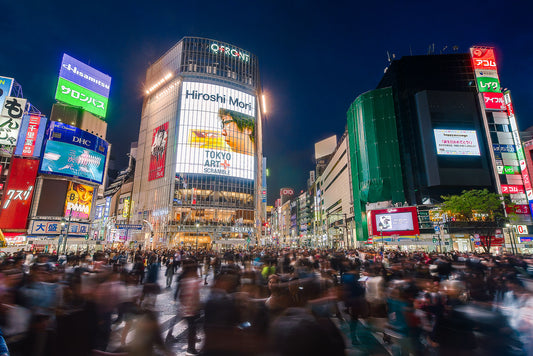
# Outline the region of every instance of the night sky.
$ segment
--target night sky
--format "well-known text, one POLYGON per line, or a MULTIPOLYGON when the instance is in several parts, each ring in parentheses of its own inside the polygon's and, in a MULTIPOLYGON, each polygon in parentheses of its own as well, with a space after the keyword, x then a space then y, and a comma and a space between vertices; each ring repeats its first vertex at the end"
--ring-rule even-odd
POLYGON ((531 22, 531 8, 506 5, 504 1, 447 1, 443 2, 421 1, 370 1, 193 1, 18 1, 1 3, 0 75, 13 77, 22 85, 25 96, 47 117, 52 107, 62 54, 65 52, 111 76, 112 82, 108 114, 108 141, 113 144, 113 155, 120 170, 126 163, 130 142, 137 140, 140 120, 145 73, 147 68, 184 36, 200 36, 224 41, 254 53, 258 58, 269 111, 264 127, 264 149, 270 173, 268 180, 268 202, 273 203, 282 186, 304 189, 313 164, 314 143, 333 134, 341 136, 346 124, 346 112, 351 102, 360 94, 376 87, 387 65, 387 51, 395 56, 427 54, 429 45, 435 44, 435 53, 451 53, 453 46, 459 46, 459 52, 467 52, 471 45, 490 45, 495 47, 502 87, 511 89, 520 130, 533 125, 532 81, 533 77, 533 26, 531 22))

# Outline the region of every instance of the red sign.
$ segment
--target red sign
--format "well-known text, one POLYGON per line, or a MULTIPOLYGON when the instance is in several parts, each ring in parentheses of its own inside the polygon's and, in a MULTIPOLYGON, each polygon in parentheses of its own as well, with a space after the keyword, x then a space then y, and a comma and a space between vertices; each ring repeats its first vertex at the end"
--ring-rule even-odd
POLYGON ((403 207, 399 208, 393 208, 367 211, 368 218, 367 219, 369 233, 375 237, 378 236, 392 236, 390 235, 406 236, 419 235, 419 230, 417 208, 415 207, 403 207))
POLYGON ((531 213, 530 212, 530 210, 529 205, 515 205, 511 207, 507 206, 506 207, 506 208, 507 213, 524 214, 523 215, 531 213))
POLYGON ((474 69, 491 70, 497 70, 494 52, 493 48, 471 48, 471 53, 474 69))
POLYGON ((280 189, 280 195, 283 196, 290 196, 294 195, 294 190, 291 188, 284 188, 280 189))
POLYGON ((502 189, 502 194, 514 194, 523 193, 525 192, 524 187, 525 186, 519 185, 502 185, 504 184, 501 185, 502 189))
POLYGON ((481 93, 483 94, 485 104, 485 108, 488 110, 499 110, 501 111, 506 110, 506 106, 504 102, 503 93, 485 92, 481 93))
POLYGON ((2 203, 0 211, 0 229, 25 229, 32 199, 35 182, 39 164, 39 160, 33 159, 18 158, 14 157, 12 160, 7 186, 2 203))
POLYGON ((36 141, 40 123, 41 117, 39 116, 31 115, 29 121, 23 148, 22 155, 25 156, 33 156, 36 141))
POLYGON ((150 181, 164 177, 165 171, 166 151, 167 147, 168 135, 168 128, 169 124, 168 122, 162 125, 161 125, 153 130, 153 136, 151 150, 151 154, 148 180, 150 181))
POLYGON ((480 236, 480 242, 487 247, 490 240, 490 246, 493 247, 499 247, 504 245, 504 238, 502 237, 495 237, 493 236, 489 239, 488 240, 486 236, 480 236))

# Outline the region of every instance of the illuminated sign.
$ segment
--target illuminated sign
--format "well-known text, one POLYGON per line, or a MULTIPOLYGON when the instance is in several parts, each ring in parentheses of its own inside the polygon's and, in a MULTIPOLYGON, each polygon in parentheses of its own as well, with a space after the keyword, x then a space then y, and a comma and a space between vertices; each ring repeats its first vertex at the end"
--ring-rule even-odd
POLYGON ((5 99, 9 96, 10 96, 11 91, 14 80, 13 78, 4 77, 0 76, 0 107, 3 107, 5 99))
POLYGON ((477 81, 478 87, 480 92, 492 92, 497 93, 501 92, 500 84, 498 78, 488 77, 477 77, 477 81))
POLYGON ((519 174, 520 172, 519 167, 517 166, 497 166, 498 175, 499 174, 507 174, 505 175, 512 174, 519 174))
POLYGON ((46 129, 47 118, 34 115, 24 115, 19 134, 15 151, 15 155, 18 155, 28 157, 39 157, 46 129))
POLYGON ((477 138, 476 131, 472 130, 456 130, 434 129, 434 133, 437 152, 438 155, 456 155, 479 156, 480 152, 477 138))
POLYGON ((34 159, 18 158, 16 157, 12 159, 9 178, 2 202, 0 214, 0 229, 25 229, 32 199, 39 163, 39 161, 34 159))
POLYGON ((108 98, 84 88, 63 78, 59 78, 55 98, 56 100, 75 106, 79 107, 100 117, 104 118, 106 114, 108 102, 108 98))
POLYGON ((419 233, 418 216, 416 207, 404 207, 400 208, 393 208, 368 211, 369 219, 368 218, 369 225, 369 230, 372 235, 390 236, 393 235, 418 235, 419 233))
POLYGON ((488 110, 498 110, 500 111, 505 110, 505 105, 503 95, 502 93, 484 92, 483 95, 484 100, 485 104, 485 108, 488 110))
POLYGON ((474 69, 489 70, 497 70, 497 67, 495 59, 494 50, 491 48, 471 48, 471 53, 472 61, 474 69))
MULTIPOLYGON (((28 229, 28 235, 59 235, 61 232, 61 222, 56 220, 33 220, 28 229)), ((68 236, 84 236, 89 233, 89 229, 90 227, 88 223, 72 222, 68 222, 68 236)))
POLYGON ((40 169, 40 173, 52 174, 76 177, 100 184, 102 183, 106 157, 103 155, 88 149, 58 141, 53 141, 49 140, 46 144, 40 169))
POLYGON ((110 196, 109 196, 105 198, 104 216, 104 218, 110 217, 109 216, 111 204, 111 201, 112 197, 110 196))
POLYGON ((63 56, 59 76, 67 80, 102 96, 108 99, 111 83, 111 77, 95 69, 72 57, 64 53, 63 56))
POLYGON ((515 229, 518 234, 528 234, 528 230, 527 225, 515 225, 515 229))
POLYGON ((290 196, 294 195, 294 190, 291 188, 283 188, 281 189, 280 190, 280 196, 290 196))
POLYGON ((255 179, 255 96, 233 89, 213 84, 190 82, 184 82, 182 86, 180 116, 177 140, 177 156, 176 173, 192 173, 214 175, 220 175, 248 179, 255 179))
POLYGON ((168 122, 162 125, 161 125, 153 130, 153 136, 152 141, 150 162, 149 169, 148 181, 150 181, 164 177, 165 171, 165 165, 166 155, 168 136, 168 128, 169 124, 168 122))
POLYGON ((6 97, 1 113, 2 116, 14 119, 21 119, 26 107, 27 100, 22 98, 12 97, 6 97))
POLYGON ((215 53, 216 54, 224 54, 231 57, 240 59, 244 62, 249 62, 250 58, 250 55, 244 52, 239 51, 233 48, 222 45, 220 45, 216 43, 212 43, 210 46, 211 51, 215 53))
POLYGON ((70 217, 78 219, 89 219, 90 215, 91 208, 94 188, 89 186, 78 183, 73 182, 69 182, 69 186, 66 197, 64 213, 64 217, 70 217))
POLYGON ((516 152, 515 146, 514 145, 504 144, 505 145, 499 144, 493 144, 493 148, 494 152, 503 152, 512 153, 516 152))
POLYGON ((15 119, 7 117, 0 116, 0 144, 10 146, 15 146, 16 144, 21 125, 21 119, 15 119))
POLYGON ((130 197, 128 197, 124 199, 123 204, 123 209, 122 216, 125 218, 129 217, 130 211, 130 197))
POLYGON ((525 193, 524 186, 520 185, 502 185, 504 184, 501 185, 502 189, 502 194, 510 194, 525 193))

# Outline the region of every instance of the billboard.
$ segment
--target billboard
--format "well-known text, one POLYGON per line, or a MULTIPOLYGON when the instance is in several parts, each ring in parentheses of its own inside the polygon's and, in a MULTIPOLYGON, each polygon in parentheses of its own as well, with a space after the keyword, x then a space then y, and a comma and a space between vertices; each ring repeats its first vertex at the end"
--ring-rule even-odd
POLYGON ((108 99, 100 95, 62 78, 59 78, 56 92, 55 99, 64 103, 79 107, 100 117, 105 117, 108 103, 108 99))
POLYGON ((434 133, 437 152, 438 155, 450 155, 473 156, 480 156, 480 151, 476 133, 476 130, 460 130, 438 129, 434 129, 434 133))
POLYGON ((220 175, 248 179, 255 179, 255 125, 256 105, 254 96, 241 91, 213 84, 190 82, 184 82, 182 88, 180 114, 177 143, 177 158, 176 173, 192 173, 214 175, 220 175))
POLYGON ((17 141, 21 125, 21 119, 15 119, 7 117, 0 116, 0 144, 8 146, 15 146, 17 141))
POLYGON ((87 65, 65 53, 63 56, 59 76, 71 82, 100 95, 108 99, 111 82, 111 77, 87 65))
POLYGON ((475 47, 470 49, 471 50, 471 54, 473 66, 475 70, 492 70, 496 71, 497 69, 494 52, 494 48, 479 48, 475 47))
POLYGON ((165 167, 166 153, 168 137, 168 129, 169 123, 167 122, 153 130, 151 150, 151 154, 148 180, 150 181, 164 177, 165 171, 165 167))
POLYGON ((505 105, 503 95, 504 94, 500 93, 484 92, 483 95, 486 110, 496 110, 501 111, 505 110, 505 105))
POLYGON ((403 207, 401 208, 394 208, 375 210, 369 211, 370 218, 368 219, 369 223, 369 234, 374 235, 388 236, 395 235, 419 235, 419 230, 417 208, 415 207, 403 207))
POLYGON ((4 77, 0 76, 0 108, 3 107, 5 101, 8 96, 10 95, 12 87, 14 80, 13 78, 4 77))
POLYGON ((10 174, 6 190, 5 191, 0 211, 0 229, 25 229, 31 203, 39 164, 38 160, 14 157, 11 163, 10 174))
POLYGON ((40 169, 41 173, 62 175, 76 177, 100 184, 102 183, 108 146, 106 141, 94 135, 72 126, 57 122, 51 122, 50 126, 47 132, 47 138, 40 169))
POLYGON ((47 118, 34 115, 25 115, 23 116, 15 151, 15 155, 30 157, 39 157, 40 155, 46 129, 47 118))
POLYGON ((1 114, 2 116, 14 119, 21 119, 26 107, 27 100, 22 98, 12 97, 6 97, 6 98, 1 110, 1 114))
POLYGON ((65 203, 64 216, 79 219, 89 219, 90 215, 94 188, 83 184, 73 182, 69 182, 69 186, 66 197, 65 203))

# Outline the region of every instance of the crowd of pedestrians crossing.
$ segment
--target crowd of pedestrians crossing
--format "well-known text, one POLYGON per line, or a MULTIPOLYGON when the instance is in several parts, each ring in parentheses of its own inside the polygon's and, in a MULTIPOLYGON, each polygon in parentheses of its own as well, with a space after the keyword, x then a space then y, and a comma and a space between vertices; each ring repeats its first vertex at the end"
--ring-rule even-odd
POLYGON ((0 267, 0 355, 160 355, 173 355, 172 346, 177 340, 172 324, 165 336, 160 327, 156 305, 158 296, 167 290, 171 292, 176 314, 173 324, 183 319, 187 326, 187 355, 345 355, 351 349, 363 354, 426 355, 533 355, 533 256, 448 253, 404 252, 397 250, 338 250, 264 247, 221 251, 201 249, 122 250, 110 249, 93 253, 81 253, 62 256, 22 252, 3 257, 0 267), (124 322, 120 335, 120 345, 111 345, 112 326, 124 322), (206 299, 201 297, 201 290, 209 289, 206 299))

